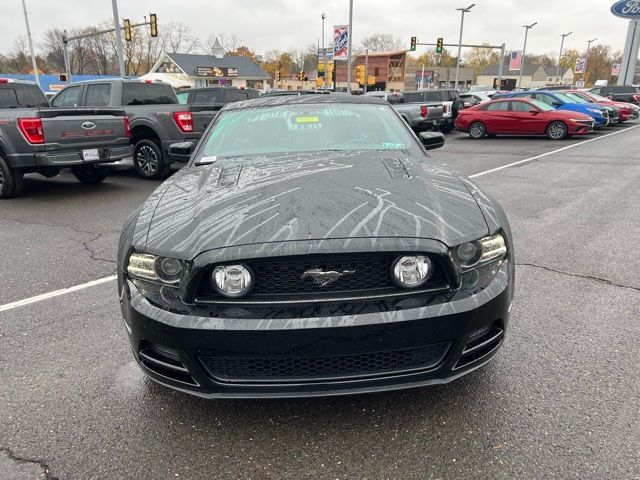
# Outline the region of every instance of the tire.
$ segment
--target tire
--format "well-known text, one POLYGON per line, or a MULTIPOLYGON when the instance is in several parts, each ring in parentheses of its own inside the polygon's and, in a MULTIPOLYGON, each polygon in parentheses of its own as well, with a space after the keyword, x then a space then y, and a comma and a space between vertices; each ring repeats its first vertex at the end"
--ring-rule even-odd
POLYGON ((108 167, 104 166, 95 166, 89 165, 87 166, 76 167, 72 168, 73 175, 81 182, 87 184, 95 184, 100 183, 108 176, 109 172, 108 167))
POLYGON ((6 159, 1 153, 0 156, 0 199, 11 198, 17 196, 21 193, 23 186, 23 176, 21 172, 11 168, 6 159))
POLYGON ((561 140, 567 138, 568 134, 568 128, 563 122, 559 121, 554 121, 549 124, 546 129, 546 134, 550 139, 555 140, 561 140))
POLYGON ((440 131, 445 134, 450 132, 453 131, 453 125, 452 123, 448 123, 446 124, 442 124, 440 127, 440 131))
POLYGON ((170 165, 165 159, 162 150, 157 141, 148 139, 141 139, 135 144, 133 156, 133 161, 135 169, 140 176, 146 179, 164 179, 169 175, 170 165))
POLYGON ((474 122, 469 126, 468 131, 469 136, 474 139, 478 139, 483 138, 486 134, 486 128, 483 123, 479 122, 474 122))

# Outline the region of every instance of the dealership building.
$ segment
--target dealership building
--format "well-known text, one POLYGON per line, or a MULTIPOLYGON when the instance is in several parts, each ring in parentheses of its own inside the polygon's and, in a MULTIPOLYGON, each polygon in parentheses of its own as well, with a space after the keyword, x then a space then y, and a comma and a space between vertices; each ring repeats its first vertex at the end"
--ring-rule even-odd
POLYGON ((250 58, 243 56, 222 56, 222 52, 218 55, 201 55, 174 53, 164 53, 143 78, 148 76, 158 80, 164 80, 173 85, 200 87, 215 85, 221 85, 261 89, 266 85, 266 81, 272 77, 250 58))

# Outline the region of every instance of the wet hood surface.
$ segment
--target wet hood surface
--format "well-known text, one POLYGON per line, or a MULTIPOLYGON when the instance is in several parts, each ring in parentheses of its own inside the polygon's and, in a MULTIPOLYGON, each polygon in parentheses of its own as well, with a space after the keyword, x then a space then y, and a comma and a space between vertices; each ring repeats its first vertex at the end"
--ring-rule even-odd
POLYGON ((177 173, 148 199, 136 226, 136 242, 148 252, 188 259, 208 250, 245 245, 306 240, 345 239, 345 246, 351 239, 391 237, 435 239, 450 246, 488 235, 487 224, 474 198, 457 176, 426 158, 412 158, 400 151, 286 153, 219 160, 209 165, 186 168, 177 173))

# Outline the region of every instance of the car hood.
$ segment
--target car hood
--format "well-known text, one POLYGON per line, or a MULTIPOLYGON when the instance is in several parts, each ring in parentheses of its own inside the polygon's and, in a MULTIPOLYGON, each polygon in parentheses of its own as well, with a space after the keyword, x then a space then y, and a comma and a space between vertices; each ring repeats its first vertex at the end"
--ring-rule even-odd
MULTIPOLYGON (((180 171, 154 194, 143 208, 146 219, 138 221, 138 230, 146 230, 145 251, 189 260, 204 251, 226 247, 274 242, 385 237, 426 238, 437 240, 450 246, 476 239, 488 234, 486 221, 474 198, 456 174, 424 157, 417 159, 398 152, 359 152, 325 152, 306 154, 278 154, 219 160, 210 165, 189 167, 180 171)), ((144 238, 144 231, 137 231, 137 238, 144 238)))

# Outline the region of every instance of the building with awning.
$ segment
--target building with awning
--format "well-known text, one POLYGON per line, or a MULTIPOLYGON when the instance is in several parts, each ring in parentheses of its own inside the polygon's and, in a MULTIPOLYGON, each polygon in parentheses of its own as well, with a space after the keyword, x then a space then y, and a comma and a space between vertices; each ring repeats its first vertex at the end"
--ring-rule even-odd
POLYGON ((238 87, 255 88, 262 89, 271 77, 261 66, 250 58, 245 56, 202 55, 174 53, 164 53, 148 72, 156 78, 161 76, 169 79, 168 83, 173 79, 180 83, 187 83, 193 87, 201 87, 213 85, 224 85, 238 87))

